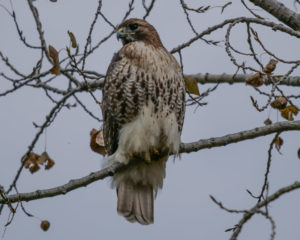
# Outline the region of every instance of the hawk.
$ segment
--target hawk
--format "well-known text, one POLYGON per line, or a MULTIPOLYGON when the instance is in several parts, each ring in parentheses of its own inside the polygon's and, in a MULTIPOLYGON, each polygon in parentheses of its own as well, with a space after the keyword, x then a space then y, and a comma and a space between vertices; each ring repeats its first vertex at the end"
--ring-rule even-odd
POLYGON ((132 18, 125 21, 118 27, 117 38, 122 40, 123 46, 113 57, 107 71, 103 89, 103 103, 102 107, 103 115, 104 140, 109 159, 126 164, 133 162, 128 168, 115 174, 113 178, 114 185, 116 186, 118 199, 117 212, 131 222, 138 222, 144 225, 153 224, 154 216, 154 197, 158 189, 162 188, 165 175, 166 162, 170 153, 178 154, 185 111, 185 86, 182 71, 177 61, 164 47, 157 32, 153 26, 144 20, 132 18))

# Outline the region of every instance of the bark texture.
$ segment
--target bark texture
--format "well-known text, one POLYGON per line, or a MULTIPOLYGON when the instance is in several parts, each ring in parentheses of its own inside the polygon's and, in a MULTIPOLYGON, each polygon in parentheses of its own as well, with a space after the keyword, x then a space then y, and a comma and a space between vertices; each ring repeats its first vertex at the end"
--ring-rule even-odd
POLYGON ((276 0, 249 0, 249 1, 263 9, 275 17, 280 21, 291 28, 299 32, 300 28, 300 15, 286 7, 283 3, 279 2, 276 0))

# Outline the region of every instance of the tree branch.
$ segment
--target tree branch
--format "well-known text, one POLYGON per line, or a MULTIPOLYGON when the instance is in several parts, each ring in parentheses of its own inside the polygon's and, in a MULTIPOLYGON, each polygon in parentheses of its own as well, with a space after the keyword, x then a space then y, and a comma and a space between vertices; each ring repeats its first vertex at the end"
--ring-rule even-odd
POLYGON ((223 146, 234 143, 267 135, 277 132, 287 131, 292 130, 300 130, 300 120, 290 122, 286 121, 282 122, 278 122, 273 124, 244 131, 232 134, 229 134, 222 137, 212 138, 198 141, 190 143, 181 143, 180 149, 180 153, 187 153, 194 152, 198 151, 202 149, 223 146))
MULTIPOLYGON (((249 77, 253 75, 254 74, 234 74, 236 75, 223 73, 224 74, 213 74, 207 73, 205 74, 199 73, 197 74, 185 75, 185 77, 191 77, 196 79, 198 83, 202 84, 213 83, 211 84, 222 83, 226 83, 230 84, 237 83, 245 83, 245 80, 249 77)), ((296 76, 290 76, 286 77, 282 77, 280 81, 279 85, 296 86, 300 86, 300 77, 296 76)), ((271 78, 266 78, 265 81, 265 85, 268 85, 273 84, 271 78)), ((273 80, 279 80, 280 77, 273 76, 273 80)))
POLYGON ((293 11, 289 9, 283 4, 279 2, 276 0, 248 0, 250 1, 254 4, 262 8, 269 13, 288 26, 297 31, 299 31, 300 29, 300 15, 293 11))
MULTIPOLYGON (((239 83, 245 83, 245 80, 249 77, 253 75, 254 74, 225 74, 227 73, 219 74, 212 74, 208 73, 202 74, 203 73, 199 73, 197 74, 185 74, 184 76, 188 78, 195 78, 198 83, 203 84, 209 84, 226 83, 230 84, 239 83)), ((298 76, 290 76, 286 77, 282 77, 280 81, 279 85, 294 86, 300 86, 300 77, 298 76)), ((102 88, 104 84, 104 80, 95 80, 91 81, 88 81, 89 87, 91 89, 97 89, 102 88)), ((269 85, 273 84, 272 79, 270 78, 266 78, 265 81, 265 85, 269 85)), ((81 83, 81 89, 85 91, 87 87, 86 83, 81 83)), ((273 76, 273 80, 279 80, 280 77, 273 76)))
POLYGON ((44 190, 37 190, 33 192, 27 193, 16 194, 7 196, 7 199, 0 199, 0 203, 5 204, 9 202, 28 201, 35 200, 43 198, 51 197, 59 195, 65 194, 80 187, 86 186, 92 182, 106 178, 106 177, 114 175, 114 173, 124 167, 122 164, 116 163, 110 166, 96 172, 91 173, 87 176, 77 179, 70 180, 69 182, 63 185, 56 187, 44 190))
POLYGON ((245 213, 244 214, 242 218, 236 226, 237 226, 234 231, 230 239, 231 240, 236 240, 238 236, 241 231, 243 226, 260 208, 267 205, 271 202, 277 199, 284 194, 300 188, 300 182, 295 182, 295 183, 288 186, 282 188, 277 191, 271 195, 263 201, 255 205, 255 206, 245 213))
POLYGON ((253 18, 240 17, 238 18, 227 19, 221 23, 208 28, 200 33, 196 36, 192 38, 188 41, 172 49, 172 50, 169 52, 173 54, 185 48, 190 46, 193 43, 201 38, 206 35, 208 35, 215 31, 224 27, 225 25, 233 23, 237 24, 238 23, 253 23, 263 25, 271 28, 275 31, 278 30, 280 31, 288 34, 295 37, 300 38, 300 33, 284 26, 280 24, 277 24, 273 22, 262 20, 263 19, 253 18))
MULTIPOLYGON (((180 149, 180 153, 188 153, 198 151, 202 149, 223 146, 234 143, 274 133, 275 132, 279 132, 291 130, 300 130, 300 119, 299 121, 287 122, 279 122, 274 124, 232 134, 221 137, 206 139, 190 143, 181 143, 180 149)), ((6 204, 9 202, 28 201, 60 195, 65 194, 80 187, 86 186, 91 183, 98 180, 114 175, 114 173, 127 166, 119 163, 114 164, 96 172, 92 173, 87 176, 77 179, 71 180, 66 184, 56 187, 48 189, 42 190, 37 190, 33 192, 10 195, 6 196, 7 199, 0 199, 0 204, 6 204)))

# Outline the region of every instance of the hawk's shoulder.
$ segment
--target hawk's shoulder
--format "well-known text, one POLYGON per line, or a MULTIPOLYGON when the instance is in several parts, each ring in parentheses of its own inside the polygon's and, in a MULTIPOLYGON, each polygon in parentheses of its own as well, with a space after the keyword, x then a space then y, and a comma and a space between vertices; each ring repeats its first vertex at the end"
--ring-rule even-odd
POLYGON ((118 62, 123 59, 122 58, 122 57, 119 52, 118 52, 114 53, 114 54, 108 67, 106 74, 107 75, 110 73, 115 66, 117 62, 118 62))

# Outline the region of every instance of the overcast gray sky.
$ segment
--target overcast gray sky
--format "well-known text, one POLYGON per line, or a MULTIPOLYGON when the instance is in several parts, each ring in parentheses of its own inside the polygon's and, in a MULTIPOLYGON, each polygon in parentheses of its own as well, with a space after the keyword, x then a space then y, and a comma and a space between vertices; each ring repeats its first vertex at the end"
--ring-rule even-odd
MULTIPOLYGON (((116 214, 116 191, 110 188, 109 180, 99 181, 71 192, 66 195, 24 203, 25 208, 38 218, 50 220, 51 226, 48 232, 42 232, 39 226, 39 220, 27 217, 19 208, 13 221, 6 231, 4 240, 27 239, 116 239, 122 237, 126 239, 229 239, 230 233, 223 232, 237 223, 241 216, 227 213, 219 209, 209 198, 210 194, 230 208, 247 209, 253 206, 256 202, 245 190, 249 189, 254 193, 259 193, 263 181, 268 149, 272 136, 268 136, 223 147, 203 150, 196 153, 182 155, 182 159, 174 162, 170 157, 167 167, 167 174, 163 190, 159 192, 155 202, 155 223, 147 227, 129 223, 116 214)), ((19 192, 25 192, 57 186, 66 183, 69 179, 81 177, 100 169, 103 159, 89 149, 89 133, 92 128, 100 128, 99 124, 80 108, 70 110, 64 109, 40 140, 33 151, 40 153, 44 151, 45 139, 47 139, 47 152, 55 161, 55 166, 49 171, 42 170, 32 175, 25 169, 18 183, 19 192)), ((216 137, 261 126, 269 114, 273 122, 284 120, 274 110, 258 113, 252 106, 248 96, 257 94, 252 88, 243 84, 233 86, 225 84, 221 86, 206 99, 209 105, 196 109, 192 107, 187 109, 182 138, 183 143, 211 137, 216 137)), ((20 164, 20 158, 25 153, 36 131, 31 122, 42 123, 52 105, 41 90, 25 88, 0 100, 0 184, 7 188, 11 182, 20 164)), ((45 33, 46 41, 57 49, 62 49, 69 45, 68 30, 74 33, 82 49, 97 6, 97 1, 60 0, 56 3, 38 0, 34 2, 38 9, 45 33)), ((194 36, 188 25, 179 1, 158 0, 148 20, 158 31, 165 47, 170 50, 194 36)), ((198 41, 183 51, 184 73, 228 73, 233 74, 236 70, 226 53, 222 42, 218 47, 208 45, 202 41, 198 41)), ((296 153, 300 145, 299 132, 281 134, 284 142, 280 155, 274 151, 270 177, 270 193, 299 179, 300 163, 296 153)), ((0 50, 17 66, 25 73, 30 73, 40 54, 27 49, 20 43, 12 20, 4 10, 0 7, 0 50)), ((277 239, 300 239, 300 223, 299 192, 294 192, 281 198, 270 206, 270 214, 275 218, 277 229, 277 239)), ((262 39, 270 49, 278 55, 293 60, 298 58, 300 53, 299 40, 256 26, 262 39)), ((234 2, 220 14, 220 8, 215 8, 204 14, 192 14, 196 29, 200 32, 228 18, 243 16, 250 16, 239 1, 234 2)), ((105 72, 112 56, 121 47, 121 43, 113 37, 88 58, 87 68, 101 73, 105 72)), ((39 45, 39 40, 31 13, 25 1, 12 1, 21 27, 28 41, 39 45)), ((243 229, 239 239, 269 239, 270 225, 262 216, 255 216, 243 229)), ((128 7, 128 1, 104 0, 102 11, 114 24, 118 24, 128 7)), ((247 50, 246 32, 245 25, 235 27, 232 36, 232 45, 241 50, 247 50)), ((94 44, 112 30, 101 18, 96 24, 92 39, 94 44)), ((77 95, 95 114, 100 116, 100 110, 89 94, 77 95)), ((192 6, 222 6, 228 1, 185 1, 192 6)), ((141 4, 139 0, 134 4, 135 9, 130 17, 141 17, 145 14, 141 4)), ((0 219, 0 235, 4 230, 9 211, 6 207, 0 219)), ((225 30, 219 30, 207 39, 224 40, 225 30)), ((289 68, 279 63, 275 74, 284 74, 289 68)), ((0 92, 11 86, 0 77, 0 92)), ((199 85, 201 93, 213 85, 199 85)), ((0 3, 10 8, 9 0, 0 0, 0 3)), ((261 54, 260 59, 267 64, 269 57, 261 54)), ((271 16, 260 10, 259 14, 263 15, 272 20, 271 16)), ((7 70, 3 63, 0 63, 0 72, 7 70)), ((64 78, 57 78, 62 81, 61 85, 68 84, 64 78)), ((97 91, 95 95, 101 99, 101 91, 97 91)), ((50 64, 44 64, 44 69, 51 68, 50 64)), ((296 88, 286 91, 297 92, 296 88)), ((299 69, 293 74, 299 76, 299 69)), ((264 103, 265 99, 257 97, 264 103)), ((291 0, 289 6, 294 7, 291 0)))

